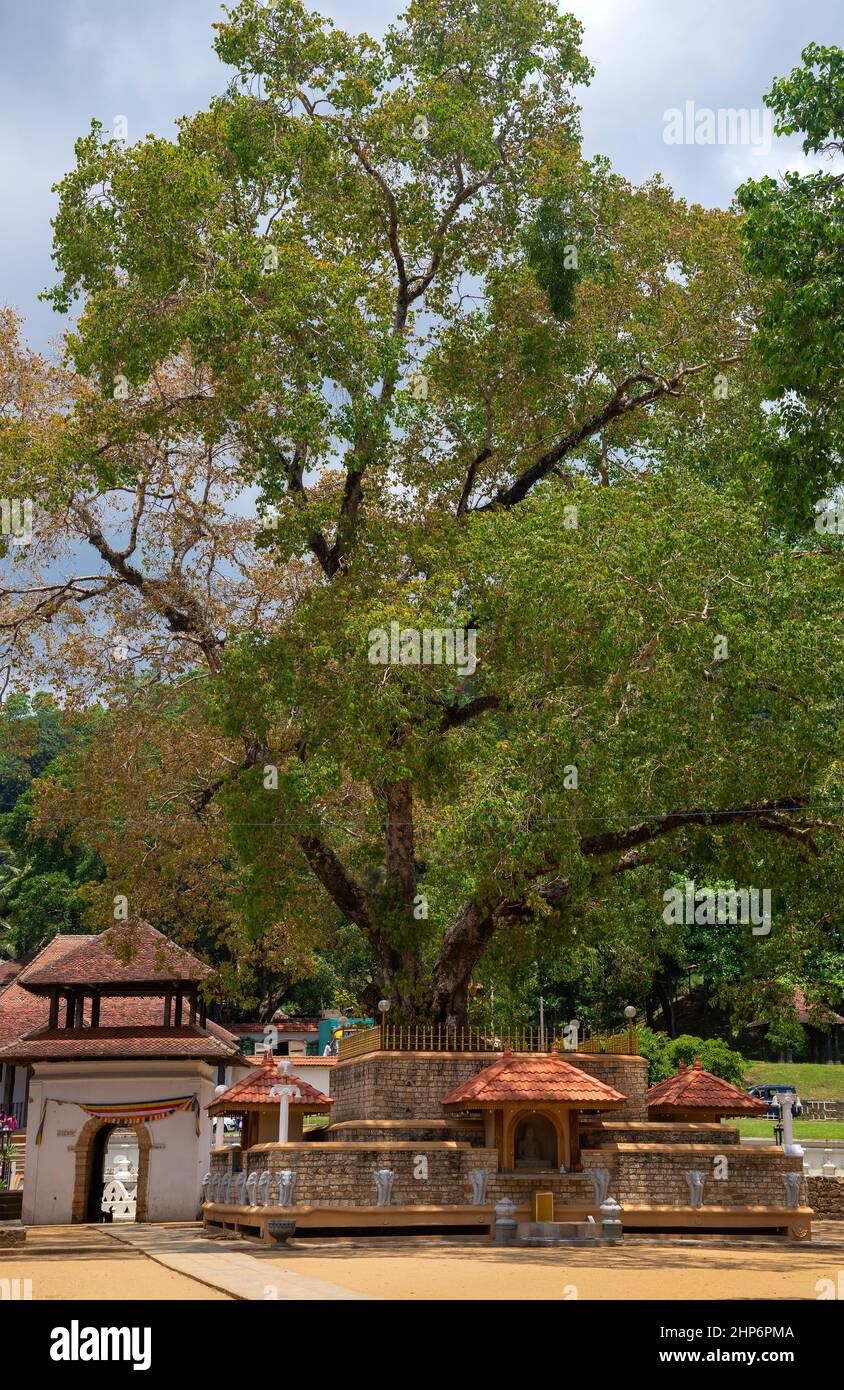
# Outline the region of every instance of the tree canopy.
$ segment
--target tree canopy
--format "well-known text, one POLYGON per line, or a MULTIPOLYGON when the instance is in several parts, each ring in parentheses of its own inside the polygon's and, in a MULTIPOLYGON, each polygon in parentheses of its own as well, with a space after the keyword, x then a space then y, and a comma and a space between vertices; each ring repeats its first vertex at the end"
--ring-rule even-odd
MULTIPOLYGON (((78 702, 105 701, 110 717, 69 789, 55 781, 38 795, 35 818, 60 820, 102 856, 107 874, 92 900, 104 912, 113 893, 200 941, 235 981, 249 953, 304 960, 315 947, 347 949, 404 1018, 464 1019, 477 970, 492 961, 503 978, 538 960, 558 982, 584 973, 595 950, 611 955, 618 979, 646 992, 665 959, 684 959, 677 928, 664 923, 662 893, 676 875, 771 888, 775 927, 746 952, 755 998, 803 972, 810 952, 840 951, 840 912, 832 887, 840 860, 842 674, 840 541, 811 527, 811 505, 837 477, 837 289, 827 290, 825 334, 813 352, 814 292, 836 274, 817 260, 787 293, 788 244, 810 256, 802 225, 826 196, 829 227, 841 228, 837 186, 763 180, 729 213, 686 204, 656 176, 640 188, 580 152, 574 88, 590 79, 578 22, 539 0, 416 0, 381 42, 342 32, 295 0, 243 0, 217 29, 216 50, 236 73, 227 91, 168 140, 152 136, 128 148, 93 124, 58 192, 55 307, 80 310, 59 365, 27 353, 11 314, 0 324, 0 468, 35 500, 37 543, 15 551, 0 615, 9 659, 78 702), (820 442, 798 479, 795 409, 820 442)), ((796 78, 774 89, 775 110, 822 140, 823 110, 796 78)))

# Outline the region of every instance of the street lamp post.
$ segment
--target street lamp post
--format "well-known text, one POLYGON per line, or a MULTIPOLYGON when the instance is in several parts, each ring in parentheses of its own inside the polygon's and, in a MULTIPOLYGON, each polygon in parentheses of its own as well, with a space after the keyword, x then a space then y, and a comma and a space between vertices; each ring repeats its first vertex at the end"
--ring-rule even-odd
POLYGON ((391 1006, 391 1000, 383 998, 378 1001, 378 1009, 381 1014, 381 1025, 382 1041, 387 1022, 387 1016, 391 1006))

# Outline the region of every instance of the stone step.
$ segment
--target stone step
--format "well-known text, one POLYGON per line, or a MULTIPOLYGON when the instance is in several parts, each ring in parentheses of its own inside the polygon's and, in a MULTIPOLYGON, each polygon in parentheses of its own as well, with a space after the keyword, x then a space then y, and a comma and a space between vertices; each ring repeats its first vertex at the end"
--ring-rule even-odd
POLYGON ((516 1233, 517 1239, 532 1244, 553 1245, 575 1241, 582 1242, 591 1242, 597 1240, 601 1232, 601 1226, 596 1222, 568 1222, 546 1221, 544 1222, 522 1222, 517 1224, 516 1233))

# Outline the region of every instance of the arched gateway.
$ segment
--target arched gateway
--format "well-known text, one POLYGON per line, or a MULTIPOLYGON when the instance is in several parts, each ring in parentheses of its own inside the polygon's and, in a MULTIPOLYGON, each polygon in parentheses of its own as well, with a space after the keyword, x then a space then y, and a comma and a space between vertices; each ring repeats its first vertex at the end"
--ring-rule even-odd
MULTIPOLYGON (((102 1194, 107 1183, 106 1156, 109 1143, 118 1130, 113 1123, 93 1117, 82 1129, 76 1142, 74 1184, 71 1223, 103 1221, 102 1194)), ((149 1130, 144 1123, 121 1128, 136 1135, 138 1149, 137 1184, 134 1194, 136 1206, 135 1221, 146 1222, 148 1214, 149 1159, 152 1142, 149 1130)))
POLYGON ((26 1224, 73 1223, 101 1220, 108 1137, 121 1131, 137 1135, 137 1221, 194 1220, 200 1208, 202 1178, 210 1163, 211 1124, 205 1111, 220 1081, 230 1082, 250 1067, 231 1033, 207 1023, 198 988, 209 968, 143 921, 134 918, 99 935, 56 937, 18 976, 19 987, 43 999, 48 1023, 0 1050, 0 1060, 32 1068, 28 1113, 23 1218, 26 1224))

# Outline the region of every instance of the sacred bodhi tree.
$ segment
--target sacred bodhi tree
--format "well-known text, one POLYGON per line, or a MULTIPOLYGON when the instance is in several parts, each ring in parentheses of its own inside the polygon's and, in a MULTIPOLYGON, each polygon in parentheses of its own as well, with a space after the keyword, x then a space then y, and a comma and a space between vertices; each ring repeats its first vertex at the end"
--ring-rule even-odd
POLYGON ((772 889, 775 926, 756 957, 759 980, 770 979, 784 942, 797 960, 805 943, 777 930, 776 909, 796 881, 826 892, 839 829, 842 654, 836 615, 842 552, 827 535, 790 540, 773 526, 753 445, 765 422, 765 370, 751 348, 762 301, 741 257, 737 215, 684 204, 656 178, 639 189, 579 153, 574 87, 589 80, 577 22, 538 0, 419 0, 381 42, 341 32, 294 0, 245 1, 217 28, 216 49, 235 76, 210 109, 180 123, 178 137, 123 145, 94 124, 62 185, 55 227, 56 309, 80 311, 58 366, 28 355, 9 315, 2 330, 2 468, 34 502, 36 538, 16 551, 0 614, 10 663, 111 711, 71 790, 55 786, 43 809, 94 843, 109 871, 108 887, 151 913, 176 879, 223 929, 235 898, 243 949, 271 922, 288 943, 350 924, 365 938, 395 1017, 461 1021, 484 953, 571 956, 592 925, 621 952, 631 932, 664 933, 662 892, 691 864, 720 880, 772 889))

